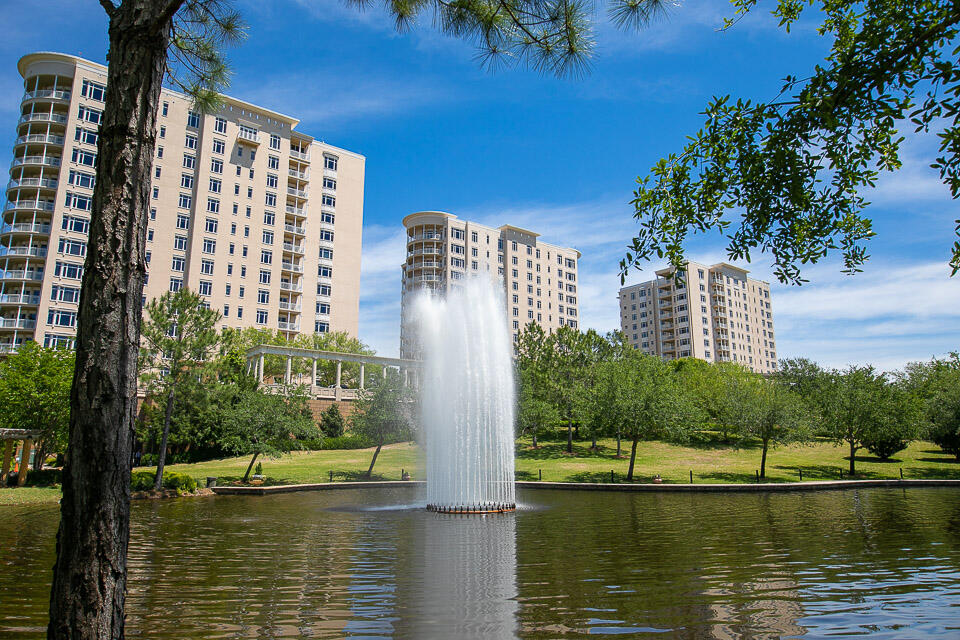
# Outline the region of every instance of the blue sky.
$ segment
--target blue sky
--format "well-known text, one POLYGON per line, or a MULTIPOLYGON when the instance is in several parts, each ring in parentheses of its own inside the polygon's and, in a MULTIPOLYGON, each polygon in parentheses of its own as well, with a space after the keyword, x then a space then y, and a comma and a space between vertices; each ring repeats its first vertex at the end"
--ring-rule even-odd
MULTIPOLYGON (((604 331, 617 328, 617 263, 634 228, 629 201, 635 180, 663 155, 679 149, 700 124, 700 113, 711 96, 729 94, 762 100, 776 93, 785 74, 802 75, 824 56, 825 44, 806 23, 786 35, 770 16, 758 11, 725 33, 716 30, 730 10, 725 2, 690 0, 673 9, 668 18, 640 33, 620 33, 597 17, 597 52, 590 75, 578 80, 548 78, 523 70, 505 70, 490 74, 477 67, 472 46, 436 33, 429 18, 401 35, 377 6, 361 12, 332 0, 240 0, 236 3, 250 25, 248 40, 229 54, 235 74, 230 94, 302 119, 298 128, 332 144, 359 152, 367 156, 360 336, 384 355, 397 354, 399 338, 399 266, 403 259, 401 217, 416 210, 439 209, 495 225, 510 223, 539 231, 545 241, 578 247, 583 253, 580 289, 582 324, 604 331)), ((957 206, 928 166, 936 141, 910 135, 903 148, 904 170, 883 178, 870 198, 878 237, 870 243, 871 259, 862 275, 843 277, 835 260, 807 269, 807 286, 774 286, 774 317, 780 357, 809 356, 829 366, 871 362, 886 369, 960 348, 960 278, 948 278, 947 262, 957 206)), ((107 47, 105 18, 94 0, 36 0, 32 4, 1 0, 0 13, 0 123, 0 147, 9 161, 21 88, 15 61, 26 52, 51 49, 104 62, 107 47)), ((725 260, 723 237, 709 234, 690 244, 689 258, 706 262, 725 260)), ((758 254, 749 267, 755 276, 772 281, 768 258, 758 254)), ((661 264, 630 277, 639 282, 661 264)))

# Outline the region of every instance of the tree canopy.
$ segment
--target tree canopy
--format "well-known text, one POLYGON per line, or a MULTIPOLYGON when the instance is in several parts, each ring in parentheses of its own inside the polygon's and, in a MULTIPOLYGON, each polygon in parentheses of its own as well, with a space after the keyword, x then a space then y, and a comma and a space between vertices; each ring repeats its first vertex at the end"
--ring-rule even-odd
MULTIPOLYGON (((803 283, 801 268, 839 250, 847 274, 859 271, 868 257, 866 242, 874 235, 871 219, 866 215, 867 195, 881 173, 901 168, 900 149, 908 126, 918 135, 933 134, 940 138, 939 155, 929 160, 956 199, 960 193, 960 68, 955 61, 960 7, 952 0, 913 0, 863 3, 855 0, 777 0, 773 13, 786 31, 806 12, 823 16, 817 32, 831 43, 825 62, 807 74, 787 75, 769 100, 759 102, 722 95, 706 105, 704 126, 690 137, 684 148, 659 160, 639 182, 632 202, 640 229, 620 263, 622 279, 631 268, 653 257, 666 258, 679 269, 685 264, 684 245, 692 234, 719 230, 726 239, 730 258, 751 260, 754 250, 772 255, 775 275, 782 283, 803 283)), ((736 16, 725 24, 728 29, 757 5, 759 0, 732 0, 736 16)), ((960 269, 960 239, 948 256, 952 275, 960 269)))

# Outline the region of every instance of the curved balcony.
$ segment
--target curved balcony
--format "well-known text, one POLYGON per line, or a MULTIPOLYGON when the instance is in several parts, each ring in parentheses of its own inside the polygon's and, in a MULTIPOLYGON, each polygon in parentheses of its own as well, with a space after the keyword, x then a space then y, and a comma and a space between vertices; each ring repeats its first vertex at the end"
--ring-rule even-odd
POLYGON ((17 281, 38 282, 42 282, 43 278, 43 270, 7 270, 5 271, 0 271, 0 280, 5 281, 17 281))
POLYGON ((41 297, 39 293, 38 293, 33 295, 19 294, 4 294, 0 295, 0 305, 35 306, 40 305, 41 297))
POLYGON ((6 247, 0 246, 0 257, 14 256, 17 257, 45 257, 47 254, 47 247, 38 247, 18 246, 6 247))
POLYGON ((0 318, 0 329, 17 329, 21 330, 34 329, 36 326, 36 320, 23 318, 19 319, 13 318, 0 318))
POLYGON ((31 177, 10 180, 7 185, 7 190, 20 188, 43 189, 56 190, 58 185, 58 180, 49 178, 31 177))
POLYGON ((39 156, 34 155, 28 156, 15 157, 12 162, 11 168, 23 166, 35 166, 56 168, 61 166, 61 158, 56 156, 39 156))
POLYGON ((53 113, 29 113, 21 115, 18 121, 18 125, 28 123, 52 123, 66 125, 68 118, 65 114, 53 113))
POLYGON ((3 225, 0 229, 0 237, 3 237, 14 234, 42 234, 49 235, 52 226, 48 223, 35 224, 37 223, 13 223, 3 225))
POLYGON ((420 255, 435 255, 440 256, 444 255, 444 251, 442 246, 437 246, 433 247, 420 247, 422 248, 408 250, 407 255, 409 257, 420 255))
POLYGON ((30 134, 19 136, 15 142, 15 146, 19 146, 29 144, 49 144, 62 146, 65 141, 65 137, 51 134, 30 134))
POLYGON ((425 275, 414 276, 410 279, 415 283, 426 282, 442 282, 442 276, 437 274, 423 274, 425 275))
POLYGON ((51 200, 19 200, 6 202, 4 206, 4 211, 19 210, 29 211, 36 210, 48 212, 52 212, 55 206, 55 202, 51 200))
POLYGON ((25 92, 21 100, 21 103, 40 99, 46 100, 69 101, 73 92, 65 90, 45 89, 41 89, 39 90, 29 91, 25 92))

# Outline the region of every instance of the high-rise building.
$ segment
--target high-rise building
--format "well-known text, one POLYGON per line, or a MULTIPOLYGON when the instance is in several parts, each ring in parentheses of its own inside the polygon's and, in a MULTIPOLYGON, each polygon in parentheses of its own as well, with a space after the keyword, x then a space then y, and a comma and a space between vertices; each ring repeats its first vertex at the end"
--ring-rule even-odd
POLYGON ((776 371, 777 362, 769 283, 749 278, 747 270, 725 263, 709 266, 689 261, 680 283, 675 279, 673 267, 656 271, 657 279, 622 288, 619 293, 621 328, 628 342, 636 349, 668 359, 692 357, 714 362, 734 361, 760 373, 776 371))
POLYGON ((577 281, 579 251, 541 242, 538 233, 509 225, 494 228, 459 219, 455 215, 436 211, 423 211, 406 216, 402 221, 406 231, 406 259, 402 267, 402 300, 401 349, 402 357, 415 357, 417 353, 415 338, 409 326, 407 311, 413 294, 422 289, 445 293, 470 276, 488 275, 497 278, 503 286, 506 296, 505 305, 514 338, 528 323, 537 323, 550 332, 564 325, 577 328, 579 323, 577 281))
MULTIPOLYGON (((216 113, 201 114, 192 110, 189 96, 164 88, 160 96, 146 255, 148 275, 143 302, 185 286, 203 295, 209 305, 223 313, 221 326, 276 328, 288 334, 342 330, 357 335, 365 157, 334 147, 295 130, 299 120, 228 96, 216 113)), ((0 237, 0 350, 13 351, 25 340, 68 346, 73 344, 95 176, 98 130, 103 111, 107 67, 84 59, 57 53, 34 53, 22 57, 17 67, 25 83, 0 237)))

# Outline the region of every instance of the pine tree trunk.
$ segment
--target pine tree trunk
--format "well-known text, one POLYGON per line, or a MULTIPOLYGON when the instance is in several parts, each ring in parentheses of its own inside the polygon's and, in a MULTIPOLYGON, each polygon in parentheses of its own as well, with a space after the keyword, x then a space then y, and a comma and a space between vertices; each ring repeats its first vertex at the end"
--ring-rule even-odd
POLYGON ((760 478, 765 478, 765 464, 767 456, 769 441, 769 439, 762 439, 762 454, 760 472, 760 478))
POLYGON ((185 0, 126 0, 116 7, 104 0, 100 1, 109 15, 109 68, 105 110, 99 132, 97 172, 78 319, 75 368, 71 394, 69 445, 63 476, 61 508, 47 635, 51 639, 123 639, 124 615, 130 500, 130 458, 133 438, 143 282, 146 267, 144 253, 159 96, 166 67, 173 15, 185 0))
POLYGON ((154 490, 159 492, 162 487, 163 473, 168 444, 168 440, 174 404, 174 386, 171 384, 168 394, 166 403, 163 428, 160 447, 158 453, 158 458, 157 467, 154 484, 154 490))
POLYGON ((849 448, 850 452, 849 463, 849 474, 852 478, 855 473, 855 451, 856 453, 855 441, 851 438, 849 441, 849 448))
POLYGON ((256 452, 253 456, 249 464, 241 481, 243 482, 247 482, 252 468, 260 452, 256 452))
POLYGON ((639 437, 635 436, 632 441, 630 463, 629 461, 628 473, 626 479, 628 482, 632 482, 633 478, 635 463, 636 454, 638 445, 639 437))
POLYGON ((377 446, 367 472, 366 477, 368 480, 372 478, 372 472, 377 459, 383 445, 383 441, 380 441, 377 446))

